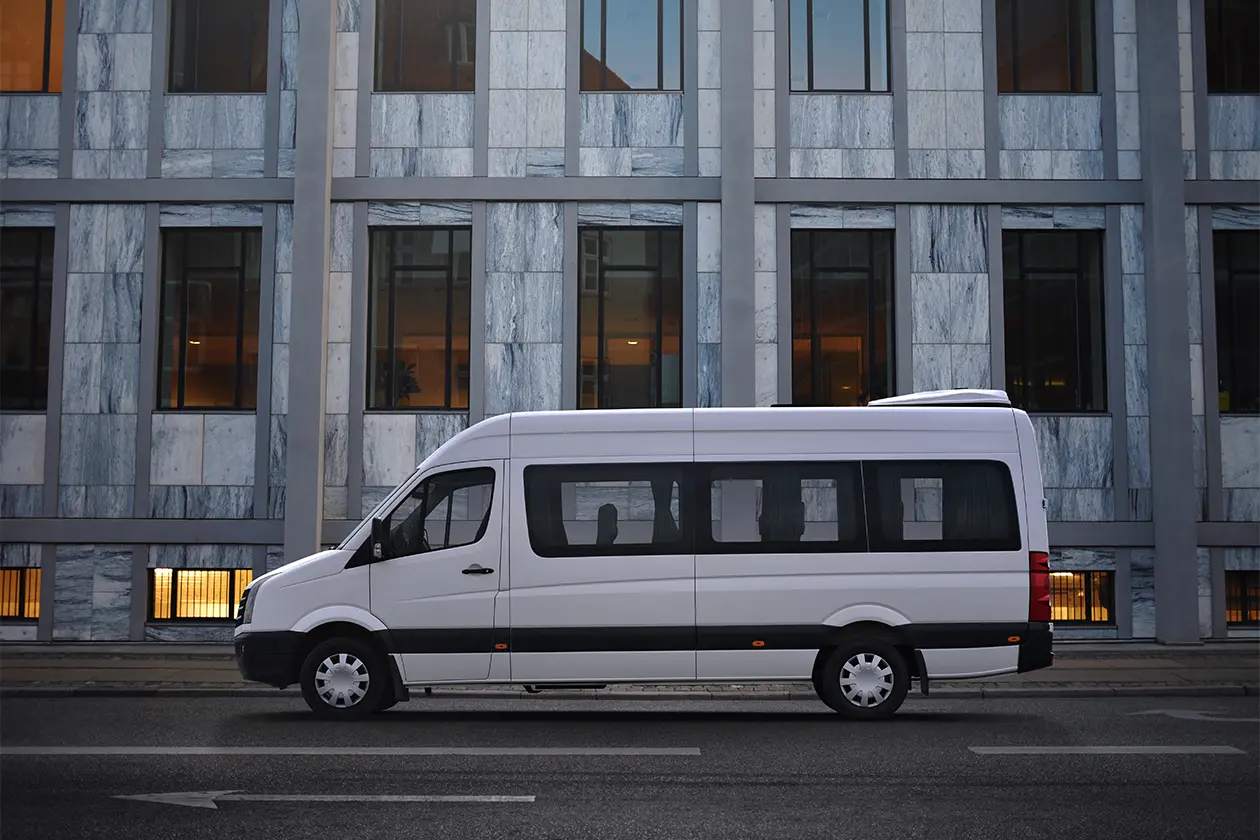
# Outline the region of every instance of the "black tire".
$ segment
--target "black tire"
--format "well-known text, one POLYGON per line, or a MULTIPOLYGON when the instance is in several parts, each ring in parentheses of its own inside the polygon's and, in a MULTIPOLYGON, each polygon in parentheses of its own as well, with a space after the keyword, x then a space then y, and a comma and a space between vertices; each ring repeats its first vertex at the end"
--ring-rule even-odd
POLYGON ((380 709, 383 699, 391 696, 387 666, 383 658, 369 642, 351 637, 339 637, 326 640, 316 645, 306 657, 301 667, 300 682, 303 696, 309 708, 320 718, 331 720, 359 720, 367 717, 380 709))
POLYGON ((852 720, 869 721, 890 719, 906 699, 911 678, 909 668, 903 656, 889 640, 874 637, 845 640, 826 659, 815 682, 815 688, 821 700, 840 715, 852 720))

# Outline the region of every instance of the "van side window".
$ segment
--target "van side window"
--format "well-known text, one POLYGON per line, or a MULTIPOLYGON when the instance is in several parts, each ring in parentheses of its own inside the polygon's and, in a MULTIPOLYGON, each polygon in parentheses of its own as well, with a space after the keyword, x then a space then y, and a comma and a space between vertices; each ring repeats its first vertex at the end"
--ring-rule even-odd
POLYGON ((909 461, 863 462, 871 551, 996 551, 1019 550, 1022 543, 1011 475, 1008 467, 999 461, 909 461))
POLYGON ((617 464, 613 465, 529 466, 523 471, 527 523, 532 550, 540 557, 584 557, 691 553, 691 544, 688 529, 686 465, 664 464, 617 464))
POLYGON ((711 529, 709 553, 797 553, 866 551, 859 463, 838 461, 828 463, 794 462, 697 465, 707 474, 701 484, 708 487, 711 529))
POLYGON ((390 514, 391 556, 404 556, 472 544, 483 538, 488 522, 495 481, 494 469, 475 468, 441 473, 424 479, 390 514))

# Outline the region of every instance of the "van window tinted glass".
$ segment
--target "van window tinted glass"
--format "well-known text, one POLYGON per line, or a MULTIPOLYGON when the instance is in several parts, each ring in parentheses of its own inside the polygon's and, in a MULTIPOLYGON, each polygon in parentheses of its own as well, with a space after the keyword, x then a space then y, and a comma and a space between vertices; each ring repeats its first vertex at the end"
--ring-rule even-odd
POLYGON ((755 463, 711 465, 708 469, 707 484, 709 488, 712 551, 719 553, 738 552, 784 552, 865 551, 865 525, 863 521, 860 469, 856 462, 794 463, 755 463))
POLYGON ((442 473, 425 479, 392 512, 388 521, 392 556, 406 556, 471 544, 481 540, 487 527, 495 479, 494 471, 488 467, 442 473))
POLYGON ((990 461, 915 461, 911 462, 864 462, 868 524, 871 551, 954 551, 1017 550, 1022 548, 1012 480, 1008 466, 990 461))
POLYGON ((690 553, 690 543, 684 532, 688 519, 684 512, 686 493, 685 471, 683 465, 529 466, 524 473, 527 522, 532 549, 540 556, 603 556, 690 553))

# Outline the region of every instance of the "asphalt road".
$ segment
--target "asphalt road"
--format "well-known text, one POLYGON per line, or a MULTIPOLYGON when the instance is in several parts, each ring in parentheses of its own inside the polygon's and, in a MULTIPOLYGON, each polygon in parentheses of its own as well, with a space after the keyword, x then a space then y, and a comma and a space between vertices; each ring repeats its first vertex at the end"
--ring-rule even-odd
POLYGON ((310 718, 300 701, 253 699, 7 699, 0 703, 0 833, 5 838, 330 838, 723 838, 1093 838, 1247 838, 1260 837, 1260 705, 1254 697, 1214 699, 909 700, 895 721, 882 724, 846 724, 817 703, 701 701, 678 702, 413 700, 365 724, 329 724, 310 718), (210 791, 197 806, 116 797, 210 791), (361 797, 475 797, 472 801, 372 800, 361 797), (1179 716, 1133 713, 1173 709, 1179 716), (1117 755, 1114 747, 1147 749, 1117 755))

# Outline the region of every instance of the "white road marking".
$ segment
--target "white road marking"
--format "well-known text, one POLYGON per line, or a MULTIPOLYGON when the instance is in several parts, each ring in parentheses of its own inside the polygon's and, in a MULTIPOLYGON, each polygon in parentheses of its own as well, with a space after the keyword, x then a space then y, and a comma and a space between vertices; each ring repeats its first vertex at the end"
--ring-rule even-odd
POLYGON ((969 750, 979 755, 1187 755, 1245 755, 1245 751, 1229 746, 1189 746, 1169 745, 1167 746, 1012 746, 986 747, 970 746, 969 750))
POLYGON ((1180 719, 1199 721, 1260 723, 1260 718, 1241 718, 1219 717, 1220 712, 1179 709, 1159 709, 1129 713, 1129 716, 1163 715, 1180 719))
POLYGON ((217 809, 216 801, 287 802, 367 802, 412 803, 533 803, 536 796, 472 795, 354 795, 350 794, 266 795, 243 794, 237 791, 190 791, 152 794, 122 795, 111 798, 210 809, 217 809))
POLYGON ((633 747, 393 747, 221 747, 198 746, 0 746, 0 756, 305 756, 699 756, 701 751, 696 747, 637 748, 633 747))

